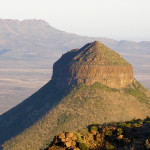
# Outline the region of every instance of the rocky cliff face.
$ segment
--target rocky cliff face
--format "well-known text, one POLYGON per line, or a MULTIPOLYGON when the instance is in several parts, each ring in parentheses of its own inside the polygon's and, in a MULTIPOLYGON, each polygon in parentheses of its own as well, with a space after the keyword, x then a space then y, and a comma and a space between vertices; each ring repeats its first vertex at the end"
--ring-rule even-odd
POLYGON ((133 71, 132 66, 117 53, 103 45, 101 42, 96 41, 86 45, 80 49, 77 49, 70 51, 61 57, 54 65, 53 70, 53 74, 52 79, 56 81, 56 84, 59 89, 63 89, 69 86, 76 85, 82 83, 84 83, 88 85, 92 84, 96 82, 99 82, 103 84, 112 88, 120 89, 125 87, 133 82, 133 71))

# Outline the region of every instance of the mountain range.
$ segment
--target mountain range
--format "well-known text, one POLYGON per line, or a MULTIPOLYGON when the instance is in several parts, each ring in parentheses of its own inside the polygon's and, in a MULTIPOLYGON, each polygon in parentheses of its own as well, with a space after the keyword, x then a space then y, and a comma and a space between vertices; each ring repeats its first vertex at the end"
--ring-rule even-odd
POLYGON ((150 46, 150 42, 146 41, 140 42, 124 41, 126 40, 118 41, 102 37, 91 37, 81 36, 74 34, 58 30, 51 26, 46 22, 42 20, 26 20, 22 21, 5 19, 7 20, 0 19, 0 53, 1 57, 7 58, 11 58, 15 59, 20 58, 28 58, 32 57, 37 58, 44 58, 49 57, 59 56, 63 53, 66 52, 71 49, 76 47, 76 48, 80 47, 85 44, 94 40, 97 40, 102 42, 106 45, 112 49, 114 49, 118 52, 122 52, 126 53, 130 50, 130 53, 141 54, 146 54, 144 53, 150 54, 149 48, 150 46))

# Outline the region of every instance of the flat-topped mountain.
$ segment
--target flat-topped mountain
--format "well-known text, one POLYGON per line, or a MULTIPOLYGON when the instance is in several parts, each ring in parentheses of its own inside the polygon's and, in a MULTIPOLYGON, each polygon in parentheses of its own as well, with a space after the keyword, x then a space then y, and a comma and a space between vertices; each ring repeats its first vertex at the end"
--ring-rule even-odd
POLYGON ((134 79, 133 78, 132 66, 118 54, 101 43, 102 42, 95 41, 84 46, 80 49, 77 49, 70 51, 62 56, 54 65, 53 75, 51 80, 37 92, 12 109, 0 116, 0 134, 1 132, 0 141, 4 150, 8 150, 44 149, 48 146, 54 135, 56 135, 60 132, 73 131, 77 130, 91 124, 99 123, 99 124, 117 121, 124 121, 136 118, 143 118, 150 115, 150 92, 134 79))
POLYGON ((56 85, 59 89, 61 88, 65 88, 69 86, 84 83, 88 85, 92 84, 96 82, 99 82, 109 87, 119 89, 124 87, 132 83, 133 81, 133 70, 131 65, 117 53, 107 47, 100 42, 96 41, 95 42, 89 43, 80 49, 75 49, 70 51, 65 54, 54 64, 52 80, 56 80, 56 85))

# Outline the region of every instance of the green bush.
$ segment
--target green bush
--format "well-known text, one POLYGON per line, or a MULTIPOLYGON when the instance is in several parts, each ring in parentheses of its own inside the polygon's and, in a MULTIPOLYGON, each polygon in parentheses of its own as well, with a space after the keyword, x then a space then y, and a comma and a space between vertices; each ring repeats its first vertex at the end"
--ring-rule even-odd
POLYGON ((119 126, 123 129, 127 127, 127 125, 124 121, 123 123, 120 123, 119 126))
POLYGON ((105 135, 108 136, 112 136, 112 130, 111 130, 107 127, 106 126, 106 131, 105 135))
POLYGON ((150 117, 148 115, 144 120, 143 122, 146 123, 150 123, 150 117))
POLYGON ((121 128, 118 128, 117 131, 117 135, 121 135, 123 131, 121 128))
POLYGON ((115 150, 116 149, 115 146, 109 143, 106 143, 106 145, 105 149, 108 150, 115 150))
POLYGON ((87 145, 86 144, 81 142, 77 142, 78 146, 79 146, 80 150, 88 150, 89 149, 87 145))
POLYGON ((133 127, 140 127, 140 124, 136 123, 135 124, 134 122, 133 127))
POLYGON ((150 144, 148 139, 145 140, 145 145, 146 149, 150 149, 150 144))
POLYGON ((150 125, 150 121, 146 121, 143 123, 149 123, 150 125))
POLYGON ((92 126, 90 129, 90 131, 98 131, 98 126, 92 126))

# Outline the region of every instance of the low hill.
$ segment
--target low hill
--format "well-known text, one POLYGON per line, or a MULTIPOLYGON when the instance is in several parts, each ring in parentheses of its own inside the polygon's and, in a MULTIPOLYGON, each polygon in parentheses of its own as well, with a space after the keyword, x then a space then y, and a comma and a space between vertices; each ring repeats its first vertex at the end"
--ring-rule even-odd
POLYGON ((5 150, 9 149, 14 150, 18 149, 22 150, 27 149, 42 149, 46 148, 53 136, 62 131, 74 131, 82 128, 90 124, 97 123, 101 124, 113 121, 124 121, 136 118, 143 118, 150 115, 150 92, 133 78, 132 68, 131 65, 118 54, 111 50, 100 42, 92 42, 79 49, 70 51, 61 57, 54 65, 54 73, 51 80, 37 92, 17 106, 0 116, 0 122, 1 144, 3 143, 3 149, 5 150), (107 82, 111 78, 120 78, 119 85, 125 81, 127 82, 121 87, 115 85, 116 81, 112 79, 112 84, 104 84, 103 80, 94 80, 93 76, 90 82, 85 80, 88 79, 89 75, 94 74, 93 69, 97 67, 99 71, 97 75, 100 77, 105 77, 107 82), (121 68, 125 66, 130 68, 125 73, 118 72, 118 69, 108 69, 109 66, 121 68), (63 81, 62 80, 66 82, 65 86, 61 86, 63 81), (105 70, 101 69, 101 67, 108 68, 105 70), (60 72, 61 68, 63 72, 60 72), (90 59, 90 61, 86 60, 90 59))

